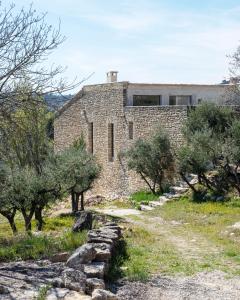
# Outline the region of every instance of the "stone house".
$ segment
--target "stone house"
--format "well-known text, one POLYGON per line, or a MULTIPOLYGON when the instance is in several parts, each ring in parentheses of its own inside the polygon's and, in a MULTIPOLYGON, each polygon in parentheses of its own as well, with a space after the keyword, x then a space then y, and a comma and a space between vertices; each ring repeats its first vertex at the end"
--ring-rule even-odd
POLYGON ((60 109, 56 118, 54 131, 55 139, 55 148, 57 152, 72 144, 83 133, 89 151, 95 155, 102 168, 101 176, 96 182, 93 189, 93 193, 112 198, 129 194, 141 188, 145 188, 145 185, 139 177, 133 172, 128 170, 126 161, 121 154, 131 146, 138 138, 146 138, 153 134, 158 127, 164 128, 168 133, 172 142, 173 146, 177 146, 183 142, 183 137, 181 131, 182 126, 188 115, 189 107, 194 106, 204 101, 211 101, 218 102, 224 94, 226 86, 221 84, 211 85, 183 84, 143 84, 117 81, 117 72, 112 71, 107 74, 107 83, 103 84, 91 85, 84 86, 80 92, 71 100, 60 109))

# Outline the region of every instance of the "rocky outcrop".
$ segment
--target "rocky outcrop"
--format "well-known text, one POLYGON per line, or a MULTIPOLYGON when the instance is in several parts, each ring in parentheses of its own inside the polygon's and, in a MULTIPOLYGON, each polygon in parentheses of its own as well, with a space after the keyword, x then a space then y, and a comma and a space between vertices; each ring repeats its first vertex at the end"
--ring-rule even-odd
POLYGON ((77 219, 75 223, 72 228, 73 232, 79 232, 83 230, 91 230, 92 228, 92 224, 93 220, 92 213, 87 211, 79 211, 81 212, 77 212, 77 219))
MULTIPOLYGON (((32 300, 37 298, 38 294, 41 289, 48 289, 46 297, 46 300, 88 300, 92 299, 105 300, 113 300, 117 299, 115 295, 105 289, 105 284, 104 279, 107 272, 112 254, 116 245, 121 237, 121 230, 119 226, 114 223, 106 223, 100 228, 89 231, 87 243, 76 249, 74 253, 70 256, 66 263, 60 262, 54 263, 48 260, 15 262, 0 265, 0 300, 26 300, 24 299, 32 300)), ((67 257, 66 253, 54 258, 55 261, 64 261, 67 257)))

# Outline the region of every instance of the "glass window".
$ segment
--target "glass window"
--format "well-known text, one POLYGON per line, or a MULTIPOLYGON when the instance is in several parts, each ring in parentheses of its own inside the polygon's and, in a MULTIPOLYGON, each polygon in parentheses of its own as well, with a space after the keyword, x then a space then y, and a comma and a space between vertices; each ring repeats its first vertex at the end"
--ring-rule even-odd
POLYGON ((190 95, 171 95, 173 96, 169 96, 169 105, 191 105, 192 103, 192 96, 190 95))
POLYGON ((133 95, 133 106, 154 106, 161 105, 161 96, 159 95, 133 95))
POLYGON ((169 105, 176 105, 176 96, 170 96, 169 99, 169 105))

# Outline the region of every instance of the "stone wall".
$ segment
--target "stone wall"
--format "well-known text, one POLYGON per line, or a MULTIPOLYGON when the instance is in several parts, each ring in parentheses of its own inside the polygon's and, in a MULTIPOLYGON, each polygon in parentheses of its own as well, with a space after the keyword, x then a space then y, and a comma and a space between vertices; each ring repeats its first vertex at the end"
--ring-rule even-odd
POLYGON ((93 153, 102 167, 101 175, 94 185, 93 193, 112 198, 127 195, 132 192, 145 187, 145 185, 135 173, 128 171, 126 162, 121 154, 127 150, 138 138, 146 138, 153 134, 158 127, 162 127, 167 131, 174 146, 177 146, 183 142, 183 138, 181 132, 182 125, 187 116, 187 107, 162 106, 158 107, 131 107, 125 106, 126 102, 126 92, 128 84, 124 83, 117 83, 89 86, 84 87, 80 95, 78 96, 61 110, 55 121, 55 147, 56 151, 60 151, 74 142, 82 133, 87 144, 89 140, 89 124, 93 122, 93 153), (109 125, 111 122, 114 127, 114 151, 115 155, 113 161, 109 161, 109 125), (133 122, 133 139, 129 139, 129 122, 133 122))

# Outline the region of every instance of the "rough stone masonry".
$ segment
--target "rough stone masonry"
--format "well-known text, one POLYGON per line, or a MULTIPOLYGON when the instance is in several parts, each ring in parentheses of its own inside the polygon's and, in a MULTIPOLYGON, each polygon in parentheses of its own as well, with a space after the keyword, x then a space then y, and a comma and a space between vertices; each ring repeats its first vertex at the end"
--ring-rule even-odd
POLYGON ((84 86, 82 90, 69 102, 61 109, 56 117, 54 133, 55 137, 55 150, 60 151, 69 146, 83 134, 89 151, 93 153, 102 167, 101 177, 96 181, 92 193, 111 198, 127 195, 146 186, 142 180, 133 172, 128 170, 126 161, 122 155, 137 139, 148 137, 155 132, 159 126, 168 132, 173 146, 179 146, 183 141, 183 137, 181 131, 182 126, 187 117, 189 106, 188 104, 195 105, 200 101, 210 101, 210 99, 216 102, 224 92, 225 87, 221 85, 176 85, 132 84, 128 82, 110 82, 110 83, 88 86, 84 86), (135 102, 136 95, 142 97, 145 102, 140 106, 135 102), (150 107, 146 101, 154 101, 159 98, 159 103, 152 103, 150 107), (176 105, 181 101, 187 101, 185 105, 176 105), (175 105, 169 105, 171 101, 175 101, 175 105))

